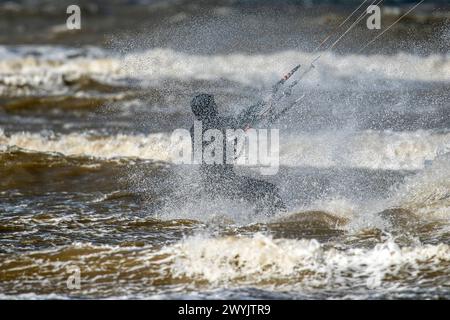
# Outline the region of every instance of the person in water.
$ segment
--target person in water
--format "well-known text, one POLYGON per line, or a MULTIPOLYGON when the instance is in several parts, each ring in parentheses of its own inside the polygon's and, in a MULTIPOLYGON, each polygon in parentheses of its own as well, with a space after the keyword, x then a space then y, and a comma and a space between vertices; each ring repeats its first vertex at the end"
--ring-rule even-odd
MULTIPOLYGON (((234 139, 233 141, 229 142, 224 141, 223 145, 224 149, 223 151, 224 161, 221 163, 207 164, 202 160, 200 167, 200 172, 203 188, 212 196, 225 196, 234 200, 243 200, 256 205, 257 212, 262 212, 268 215, 272 215, 278 212, 287 210, 279 194, 278 188, 274 185, 265 181, 237 175, 234 170, 233 165, 226 162, 226 143, 235 143, 234 139)), ((202 139, 205 132, 210 129, 221 130, 224 138, 228 129, 243 129, 243 122, 252 117, 252 107, 245 111, 238 118, 219 115, 218 109, 213 95, 203 93, 194 97, 191 102, 191 109, 197 121, 201 121, 202 125, 202 139)), ((190 131, 193 151, 194 149, 194 124, 190 131)), ((206 142, 201 139, 203 151, 210 142, 206 142)))

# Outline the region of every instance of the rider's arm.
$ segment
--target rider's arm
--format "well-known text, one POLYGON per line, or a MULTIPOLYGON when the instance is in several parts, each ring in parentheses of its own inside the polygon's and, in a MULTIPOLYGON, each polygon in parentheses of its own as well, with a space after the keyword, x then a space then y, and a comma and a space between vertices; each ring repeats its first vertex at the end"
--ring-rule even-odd
POLYGON ((261 101, 245 109, 238 114, 236 118, 237 119, 237 123, 239 128, 245 129, 254 125, 259 119, 260 114, 263 109, 265 104, 261 101))

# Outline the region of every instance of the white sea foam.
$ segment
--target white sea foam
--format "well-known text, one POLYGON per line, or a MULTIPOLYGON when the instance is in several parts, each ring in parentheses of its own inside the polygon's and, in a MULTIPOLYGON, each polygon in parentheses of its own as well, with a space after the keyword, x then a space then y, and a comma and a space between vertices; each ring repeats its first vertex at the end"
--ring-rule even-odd
MULTIPOLYGON (((154 49, 139 53, 135 53, 125 56, 123 63, 138 75, 145 75, 151 78, 199 79, 208 80, 227 79, 248 85, 255 85, 264 86, 278 79, 280 75, 299 63, 307 65, 316 55, 299 51, 284 51, 276 53, 254 55, 238 54, 203 56, 186 54, 168 49, 154 49)), ((345 80, 343 84, 350 79, 380 79, 403 80, 440 81, 450 81, 450 56, 435 55, 424 57, 403 53, 391 56, 379 55, 369 56, 355 55, 339 56, 332 53, 323 53, 321 60, 317 64, 317 71, 309 76, 310 81, 316 83, 319 79, 321 83, 335 84, 340 79, 345 80)))
POLYGON ((409 132, 377 131, 369 130, 361 132, 323 132, 316 134, 293 135, 286 137, 280 149, 281 155, 281 163, 286 165, 295 166, 299 165, 321 167, 357 167, 374 169, 409 170, 422 169, 427 160, 433 160, 439 151, 450 145, 450 133, 439 134, 424 130, 409 132))
MULTIPOLYGON (((316 134, 298 134, 281 138, 280 155, 280 164, 287 166, 336 167, 354 167, 374 169, 411 170, 423 169, 427 160, 432 161, 436 156, 450 145, 450 133, 434 133, 430 131, 421 130, 413 132, 365 131, 342 134, 335 132, 323 132, 316 134)), ((79 133, 74 133, 50 137, 36 133, 17 133, 6 135, 0 131, 0 145, 5 151, 5 147, 17 147, 32 151, 47 152, 57 152, 65 155, 82 156, 88 156, 100 158, 124 158, 128 157, 169 162, 174 161, 174 152, 182 148, 190 149, 190 141, 182 140, 175 144, 171 142, 169 133, 140 134, 132 135, 121 134, 103 137, 97 137, 79 133)))
MULTIPOLYGON (((436 282, 440 274, 445 274, 450 264, 450 248, 447 244, 401 246, 390 238, 370 248, 346 248, 323 244, 313 239, 275 239, 269 236, 258 233, 251 236, 243 236, 213 237, 205 235, 195 235, 157 250, 151 247, 139 248, 122 248, 108 245, 96 246, 89 244, 75 244, 71 247, 55 251, 46 250, 39 253, 56 256, 61 254, 61 250, 71 252, 76 248, 83 249, 76 252, 75 261, 93 264, 106 255, 117 257, 121 262, 132 261, 136 269, 146 273, 149 269, 175 278, 184 277, 199 280, 205 280, 214 285, 226 283, 259 285, 272 282, 276 287, 319 288, 333 289, 358 287, 363 286, 370 289, 400 285, 419 280, 424 284, 428 276, 436 282), (398 279, 390 284, 392 278, 398 279)), ((52 266, 52 270, 64 270, 72 261, 50 259, 44 264, 39 260, 33 263, 40 263, 40 267, 52 266)), ((35 265, 23 265, 24 271, 29 272, 35 265)))
MULTIPOLYGON (((163 79, 175 79, 184 81, 197 80, 219 80, 226 79, 244 85, 260 88, 269 86, 285 72, 300 63, 306 66, 315 57, 311 54, 300 51, 284 51, 273 53, 253 55, 247 54, 205 55, 197 55, 180 52, 169 49, 152 49, 120 56, 94 48, 80 52, 72 52, 76 49, 55 47, 33 48, 21 48, 0 46, 0 73, 3 79, 0 88, 0 93, 8 92, 8 87, 32 87, 36 90, 57 93, 64 92, 66 78, 73 79, 82 76, 89 76, 108 83, 128 77, 143 80, 157 85, 163 79)), ((314 72, 310 73, 304 80, 304 84, 320 85, 324 87, 348 86, 348 80, 354 80, 353 85, 358 84, 368 89, 374 88, 373 80, 408 80, 431 81, 450 81, 450 57, 443 55, 432 55, 425 57, 403 53, 390 56, 380 55, 369 56, 357 55, 338 56, 332 53, 324 53, 314 72)))
POLYGON ((167 149, 170 144, 170 136, 166 134, 136 135, 129 135, 119 134, 114 136, 100 137, 93 137, 84 134, 74 133, 61 136, 57 138, 51 138, 43 136, 39 134, 26 132, 9 135, 11 136, 0 135, 0 145, 10 147, 17 147, 31 151, 44 152, 53 152, 73 156, 84 156, 109 159, 114 158, 132 158, 149 159, 157 161, 171 161, 170 150, 167 149))
MULTIPOLYGON (((244 236, 214 237, 202 235, 193 236, 162 248, 147 245, 143 248, 85 244, 79 244, 12 257, 4 261, 4 272, 16 272, 20 269, 22 275, 28 279, 28 283, 39 282, 43 288, 48 288, 51 283, 64 283, 66 279, 66 267, 72 265, 84 266, 82 292, 95 292, 102 294, 104 288, 96 283, 99 279, 106 284, 113 282, 121 272, 120 265, 130 265, 128 283, 136 285, 136 281, 147 288, 154 286, 153 280, 175 281, 179 290, 185 290, 185 286, 199 286, 204 289, 213 289, 229 285, 233 287, 243 285, 274 290, 297 290, 302 293, 311 290, 324 289, 329 291, 346 289, 357 290, 383 290, 409 288, 413 282, 423 287, 430 286, 448 285, 448 268, 450 264, 450 248, 447 244, 401 246, 389 239, 369 248, 347 248, 320 243, 316 240, 298 239, 277 239, 258 233, 252 236, 244 236), (103 269, 99 264, 108 266, 103 269), (96 270, 95 274, 88 270, 96 270)), ((47 297, 40 294, 29 293, 20 295, 2 295, 4 299, 18 298, 32 299, 47 297)), ((16 285, 22 289, 21 283, 19 278, 16 285)))
POLYGON ((121 76, 119 61, 111 57, 106 57, 106 55, 102 50, 95 48, 89 48, 84 50, 69 48, 46 46, 22 46, 14 47, 0 46, 0 73, 1 77, 0 86, 0 94, 6 95, 47 94, 63 94, 67 92, 67 80, 73 81, 81 77, 88 77, 93 78, 102 82, 108 83, 121 76))
POLYGON ((446 245, 419 245, 411 247, 401 247, 391 240, 379 244, 372 248, 358 248, 342 249, 330 248, 314 240, 273 239, 267 236, 257 234, 251 237, 235 237, 213 238, 198 236, 189 238, 166 249, 167 253, 173 256, 172 272, 176 275, 204 279, 212 283, 234 282, 243 283, 255 283, 269 281, 285 281, 300 287, 306 286, 331 288, 365 286, 372 289, 389 285, 389 278, 396 277, 406 282, 416 279, 426 279, 427 274, 447 272, 450 261, 450 248, 446 245))

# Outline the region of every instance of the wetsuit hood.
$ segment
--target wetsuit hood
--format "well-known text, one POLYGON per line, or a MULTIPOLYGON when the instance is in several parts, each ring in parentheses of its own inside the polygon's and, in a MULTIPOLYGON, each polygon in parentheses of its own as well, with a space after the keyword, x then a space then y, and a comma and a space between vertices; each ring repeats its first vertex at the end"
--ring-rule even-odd
POLYGON ((198 120, 212 119, 217 117, 218 115, 217 105, 216 104, 213 95, 203 93, 194 97, 191 102, 191 107, 192 111, 198 120))

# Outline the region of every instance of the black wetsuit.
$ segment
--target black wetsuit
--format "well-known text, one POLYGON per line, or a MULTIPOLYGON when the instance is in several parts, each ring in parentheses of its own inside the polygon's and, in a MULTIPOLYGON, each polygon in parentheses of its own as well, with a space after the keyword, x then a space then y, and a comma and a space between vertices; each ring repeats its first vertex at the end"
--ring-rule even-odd
MULTIPOLYGON (((215 113, 201 115, 196 118, 202 122, 202 152, 209 143, 203 141, 204 132, 210 129, 214 129, 221 130, 224 138, 223 144, 224 148, 223 153, 224 156, 223 163, 217 164, 206 164, 202 161, 200 168, 200 172, 203 186, 209 195, 225 197, 235 200, 243 200, 256 205, 256 211, 270 215, 280 211, 284 211, 285 207, 280 197, 276 186, 268 182, 238 175, 233 171, 233 164, 226 164, 226 129, 241 129, 249 113, 248 110, 239 116, 239 120, 232 117, 222 117, 215 113)), ((190 130, 193 150, 194 148, 194 124, 190 130)), ((229 143, 236 143, 233 140, 229 143)))

